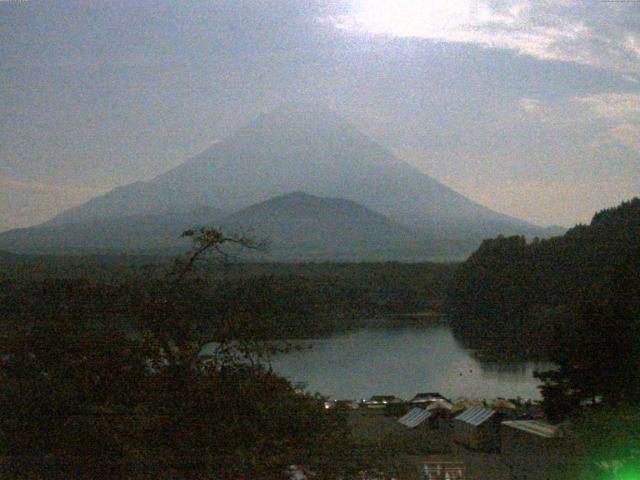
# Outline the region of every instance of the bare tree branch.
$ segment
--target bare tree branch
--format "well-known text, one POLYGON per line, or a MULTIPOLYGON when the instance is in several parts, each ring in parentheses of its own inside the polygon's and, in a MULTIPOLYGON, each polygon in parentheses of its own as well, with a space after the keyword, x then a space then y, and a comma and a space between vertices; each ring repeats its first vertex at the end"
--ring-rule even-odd
POLYGON ((248 250, 263 251, 267 249, 268 243, 264 240, 260 241, 245 233, 243 234, 225 236, 219 229, 202 227, 198 230, 190 229, 183 232, 182 237, 187 237, 192 238, 193 245, 193 249, 183 264, 178 268, 177 272, 173 272, 174 278, 174 285, 181 283, 184 278, 193 268, 198 259, 206 254, 212 250, 222 258, 228 259, 230 254, 222 248, 227 244, 235 245, 248 250))

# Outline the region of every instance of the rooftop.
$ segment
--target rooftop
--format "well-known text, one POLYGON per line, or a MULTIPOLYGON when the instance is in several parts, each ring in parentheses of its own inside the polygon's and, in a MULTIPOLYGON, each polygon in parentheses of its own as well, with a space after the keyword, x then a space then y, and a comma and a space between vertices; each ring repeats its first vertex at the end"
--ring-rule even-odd
POLYGON ((392 402, 403 401, 397 397, 393 395, 375 395, 371 397, 370 402, 392 402))
POLYGON ((416 407, 408 412, 407 414, 402 417, 398 419, 398 422, 410 428, 414 428, 418 426, 426 420, 432 415, 432 411, 427 411, 416 407))
POLYGON ((558 436, 559 432, 558 427, 552 425, 542 421, 534 420, 519 420, 517 421, 509 421, 501 422, 504 426, 517 429, 540 437, 551 438, 558 436))
POLYGON ((477 426, 483 423, 492 417, 497 412, 478 406, 465 410, 462 414, 458 415, 455 419, 472 425, 477 426))
POLYGON ((417 393, 413 398, 411 401, 422 400, 447 400, 446 398, 439 393, 435 392, 424 392, 422 393, 417 393))

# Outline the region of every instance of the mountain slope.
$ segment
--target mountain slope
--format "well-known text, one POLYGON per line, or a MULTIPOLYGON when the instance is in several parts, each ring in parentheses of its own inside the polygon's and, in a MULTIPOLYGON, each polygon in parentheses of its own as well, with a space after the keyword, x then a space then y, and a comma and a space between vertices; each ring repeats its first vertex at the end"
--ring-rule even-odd
POLYGON ((22 253, 105 253, 109 252, 134 253, 176 252, 183 251, 189 247, 189 242, 179 236, 185 229, 197 226, 211 226, 225 216, 221 211, 211 208, 201 208, 187 213, 167 213, 159 215, 134 215, 108 219, 92 220, 60 225, 46 224, 42 226, 11 230, 0 234, 0 248, 22 253))
POLYGON ((266 252, 244 252, 244 258, 268 260, 351 260, 424 260, 438 254, 444 247, 430 241, 422 232, 408 228, 353 201, 315 196, 299 192, 294 192, 252 205, 226 217, 218 210, 202 209, 186 214, 139 215, 104 220, 92 220, 61 225, 50 225, 14 230, 0 234, 0 248, 9 248, 24 253, 139 253, 172 254, 181 253, 189 247, 189 242, 179 237, 185 229, 201 226, 221 226, 228 232, 251 235, 254 239, 267 239, 271 248, 266 252))
POLYGON ((501 233, 527 233, 535 228, 527 223, 493 211, 468 199, 393 156, 390 152, 360 132, 334 112, 315 107, 290 105, 270 113, 261 115, 251 123, 192 159, 149 182, 141 182, 117 189, 56 217, 52 222, 56 224, 141 213, 149 213, 156 209, 183 211, 194 204, 209 205, 228 211, 234 211, 273 197, 295 191, 302 191, 321 196, 344 198, 358 202, 399 222, 425 229, 444 238, 454 238, 463 235, 480 238, 501 233))
POLYGON ((81 205, 66 210, 42 225, 57 225, 102 219, 125 217, 137 215, 151 215, 187 213, 206 206, 208 202, 198 198, 189 191, 183 191, 167 186, 159 188, 155 184, 147 182, 137 182, 117 188, 105 194, 92 199, 81 205))
POLYGON ((485 241, 458 269, 452 283, 448 303, 451 322, 455 332, 472 348, 483 348, 495 355, 511 354, 526 358, 532 355, 544 355, 556 348, 558 327, 562 326, 563 336, 574 334, 574 323, 585 315, 580 306, 599 305, 611 310, 614 301, 621 301, 628 307, 640 312, 640 304, 637 293, 640 286, 640 198, 634 198, 615 207, 597 212, 589 225, 579 225, 569 230, 562 236, 528 243, 521 237, 501 237, 485 241))
POLYGON ((248 232, 255 237, 269 239, 270 250, 264 258, 282 260, 378 260, 390 258, 408 260, 424 259, 433 254, 427 241, 422 235, 391 220, 386 217, 352 201, 334 198, 324 198, 299 192, 294 192, 253 205, 226 218, 222 223, 228 231, 248 232))
POLYGON ((2 250, 0 250, 0 262, 10 261, 14 261, 19 259, 22 258, 18 255, 2 250))
POLYGON ((254 227, 273 240, 275 257, 302 259, 303 252, 314 258, 360 258, 360 254, 382 260, 421 258, 458 259, 472 252, 482 239, 502 234, 547 237, 550 231, 493 211, 468 199, 402 161, 333 112, 316 107, 290 105, 261 116, 194 158, 148 182, 138 182, 119 188, 63 213, 37 228, 14 230, 0 234, 0 248, 16 252, 47 253, 95 252, 172 253, 187 246, 185 241, 177 238, 183 229, 197 225, 209 225, 223 219, 221 211, 237 213, 224 222, 226 226, 254 227), (315 219, 300 212, 314 208, 315 219), (288 198, 288 193, 301 191, 313 196, 298 194, 288 198))

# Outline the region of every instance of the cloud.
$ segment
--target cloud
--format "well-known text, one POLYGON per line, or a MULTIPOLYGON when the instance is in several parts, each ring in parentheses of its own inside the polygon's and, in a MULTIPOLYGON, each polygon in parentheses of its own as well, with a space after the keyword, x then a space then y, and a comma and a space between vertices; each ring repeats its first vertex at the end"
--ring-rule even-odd
MULTIPOLYGON (((588 146, 592 149, 597 149, 603 146, 614 144, 624 145, 640 155, 640 94, 628 93, 604 93, 591 95, 579 96, 551 103, 525 97, 519 100, 519 107, 530 115, 535 115, 537 120, 552 123, 560 127, 573 127, 582 130, 589 124, 591 129, 592 140, 588 146)), ((637 167, 640 172, 640 163, 637 167)))
MULTIPOLYGON (((627 93, 623 94, 615 93, 603 94, 575 97, 573 101, 587 108, 587 113, 606 122, 607 129, 594 140, 592 146, 597 147, 610 143, 618 143, 627 147, 640 155, 640 94, 627 93)), ((640 172, 640 163, 637 167, 640 172)))
MULTIPOLYGON (((466 186, 455 178, 487 179, 467 193, 485 188, 487 199, 500 184, 491 182, 496 175, 520 178, 565 179, 580 171, 594 179, 593 184, 605 183, 621 170, 629 178, 636 156, 617 164, 612 154, 607 169, 588 159, 595 139, 608 149, 632 142, 638 120, 631 91, 640 92, 638 3, 549 0, 267 0, 253 1, 197 0, 114 2, 33 0, 8 4, 0 2, 0 37, 8 39, 0 48, 0 65, 6 66, 0 86, 0 145, 0 179, 3 167, 16 176, 0 182, 0 223, 6 215, 15 226, 38 222, 84 199, 84 194, 65 185, 118 185, 155 176, 200 152, 215 138, 225 136, 259 112, 289 100, 328 102, 381 142, 396 149, 412 150, 414 163, 440 179, 451 178, 452 186, 466 186), (569 60, 575 63, 542 61, 538 59, 569 60)), ((583 200, 554 193, 559 216, 562 205, 583 200)))
POLYGON ((543 178, 513 178, 506 180, 502 179, 493 183, 491 179, 485 180, 482 185, 471 179, 452 179, 451 183, 460 191, 464 191, 469 197, 493 209, 521 218, 525 218, 541 226, 556 224, 570 227, 578 223, 589 223, 594 213, 603 208, 612 207, 639 194, 638 193, 636 178, 622 179, 591 179, 578 176, 553 179, 543 178))
POLYGON ((587 2, 575 0, 451 0, 445 3, 438 0, 352 0, 349 13, 334 17, 334 25, 344 30, 402 37, 418 37, 437 41, 471 43, 486 47, 507 49, 545 60, 560 60, 630 72, 640 72, 640 37, 637 32, 640 28, 640 2, 587 2))
MULTIPOLYGON (((611 137, 622 144, 632 149, 640 156, 640 124, 623 124, 614 128, 610 131, 611 137)), ((640 171, 640 157, 638 160, 638 168, 640 171)))
POLYGON ((559 126, 583 128, 588 125, 595 128, 609 131, 612 127, 619 127, 625 125, 640 125, 640 94, 630 93, 609 93, 596 94, 575 96, 550 100, 544 100, 528 97, 519 98, 517 106, 530 117, 534 117, 538 121, 550 123, 559 126))
POLYGON ((541 101, 536 99, 532 98, 525 97, 525 98, 520 99, 519 104, 521 108, 525 111, 529 113, 539 113, 543 109, 543 105, 541 101))
POLYGON ((613 119, 626 120, 630 119, 640 121, 640 94, 628 93, 605 93, 592 95, 574 97, 574 101, 588 108, 592 113, 601 118, 606 119, 613 119))

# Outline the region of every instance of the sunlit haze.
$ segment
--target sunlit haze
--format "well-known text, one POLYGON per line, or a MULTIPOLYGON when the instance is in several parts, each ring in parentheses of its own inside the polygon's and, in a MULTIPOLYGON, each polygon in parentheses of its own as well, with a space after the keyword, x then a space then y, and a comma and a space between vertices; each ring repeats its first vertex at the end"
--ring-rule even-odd
POLYGON ((113 188, 154 177, 188 160, 260 114, 288 102, 309 102, 330 107, 397 156, 464 195, 495 210, 541 225, 587 223, 595 212, 640 193, 640 2, 609 2, 504 0, 398 1, 371 0, 231 2, 204 0, 189 2, 52 2, 0 2, 0 98, 0 229, 32 225, 113 188))

